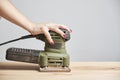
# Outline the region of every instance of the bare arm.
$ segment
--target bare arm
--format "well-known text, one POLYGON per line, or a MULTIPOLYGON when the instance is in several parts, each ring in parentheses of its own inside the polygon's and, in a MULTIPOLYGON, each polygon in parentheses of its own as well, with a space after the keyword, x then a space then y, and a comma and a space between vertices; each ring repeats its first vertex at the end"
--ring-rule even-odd
POLYGON ((30 31, 30 29, 32 26, 32 22, 29 20, 16 9, 18 8, 15 8, 9 0, 0 0, 0 16, 1 16, 15 24, 16 24, 29 31, 30 31), (30 27, 27 27, 28 26, 30 27))
POLYGON ((45 34, 46 37, 50 44, 54 44, 53 40, 52 40, 50 35, 48 31, 50 30, 54 31, 58 33, 63 37, 65 37, 65 34, 58 28, 63 28, 69 30, 67 31, 71 32, 71 29, 70 29, 64 25, 51 23, 45 23, 41 24, 39 23, 35 23, 31 21, 21 13, 20 13, 14 5, 8 0, 0 0, 0 16, 19 26, 25 29, 33 35, 40 34, 45 34))

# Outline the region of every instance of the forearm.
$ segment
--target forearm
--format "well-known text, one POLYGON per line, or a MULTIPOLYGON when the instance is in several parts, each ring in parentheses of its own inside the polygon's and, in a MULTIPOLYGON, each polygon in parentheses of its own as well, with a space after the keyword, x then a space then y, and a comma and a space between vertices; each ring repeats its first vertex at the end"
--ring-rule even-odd
POLYGON ((59 29, 62 28, 68 30, 70 32, 72 32, 72 30, 66 26, 65 25, 50 23, 34 23, 27 18, 15 8, 9 0, 0 0, 0 16, 1 16, 13 23, 19 26, 20 26, 28 31, 33 35, 39 34, 43 34, 45 35, 47 39, 50 44, 54 44, 54 42, 51 37, 49 33, 49 29, 50 30, 54 31, 59 34, 64 38, 66 37, 64 36, 66 36, 64 32, 59 29))
POLYGON ((32 22, 28 19, 21 13, 14 7, 16 6, 13 6, 11 2, 8 0, 0 0, 0 16, 1 16, 13 23, 19 26, 20 26, 30 32, 32 27, 32 22))

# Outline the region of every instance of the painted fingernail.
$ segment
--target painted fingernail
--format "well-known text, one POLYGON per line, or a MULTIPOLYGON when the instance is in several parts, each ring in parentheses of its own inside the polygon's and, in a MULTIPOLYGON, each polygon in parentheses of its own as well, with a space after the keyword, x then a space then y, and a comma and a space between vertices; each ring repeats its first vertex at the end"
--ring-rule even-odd
POLYGON ((66 38, 66 34, 64 34, 63 37, 66 38))
POLYGON ((50 42, 51 45, 54 45, 54 42, 50 42))

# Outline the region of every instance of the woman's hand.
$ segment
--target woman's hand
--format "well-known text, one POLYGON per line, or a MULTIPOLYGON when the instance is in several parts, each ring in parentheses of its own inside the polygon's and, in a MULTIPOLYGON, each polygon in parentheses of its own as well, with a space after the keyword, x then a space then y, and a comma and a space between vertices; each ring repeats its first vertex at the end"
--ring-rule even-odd
POLYGON ((9 0, 0 0, 0 16, 19 26, 30 32, 32 35, 40 34, 44 34, 45 35, 47 39, 50 44, 54 44, 54 43, 49 33, 49 30, 57 32, 59 34, 64 38, 67 36, 58 28, 62 28, 68 30, 70 32, 72 32, 71 29, 70 30, 67 26, 59 24, 49 23, 34 23, 25 16, 20 12, 19 11, 9 0))
POLYGON ((70 32, 72 32, 72 30, 66 26, 64 25, 52 23, 33 23, 29 30, 29 32, 33 35, 39 34, 43 34, 47 37, 46 38, 50 44, 54 44, 54 42, 51 37, 49 33, 49 30, 54 31, 59 34, 64 38, 67 36, 63 33, 65 32, 63 32, 59 29, 62 28, 68 30, 70 32))

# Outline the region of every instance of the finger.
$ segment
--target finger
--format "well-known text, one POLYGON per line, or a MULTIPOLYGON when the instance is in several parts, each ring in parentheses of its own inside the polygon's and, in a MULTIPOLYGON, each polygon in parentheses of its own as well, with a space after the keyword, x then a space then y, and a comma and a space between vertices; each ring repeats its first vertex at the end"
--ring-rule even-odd
POLYGON ((72 30, 66 26, 64 25, 58 25, 59 28, 62 28, 68 30, 70 32, 72 32, 72 30))
POLYGON ((54 43, 54 42, 51 37, 49 32, 47 31, 49 30, 43 30, 43 32, 46 38, 51 45, 55 44, 54 43))
POLYGON ((59 34, 64 38, 66 38, 66 37, 65 33, 58 28, 57 28, 52 31, 54 31, 59 34))

